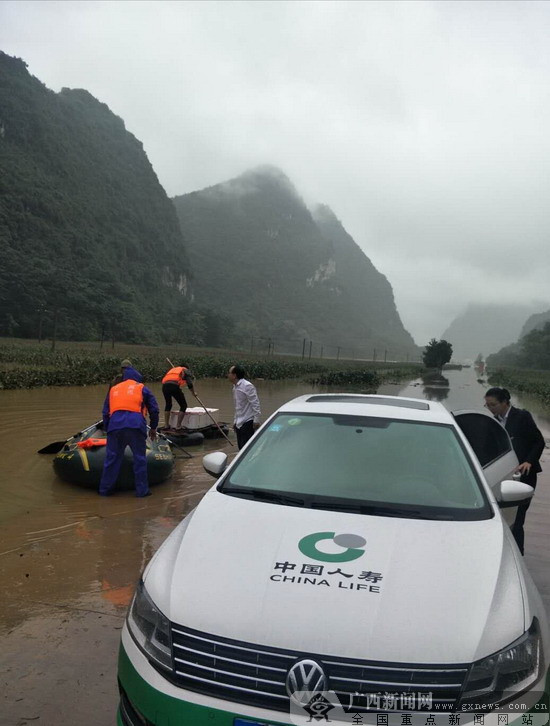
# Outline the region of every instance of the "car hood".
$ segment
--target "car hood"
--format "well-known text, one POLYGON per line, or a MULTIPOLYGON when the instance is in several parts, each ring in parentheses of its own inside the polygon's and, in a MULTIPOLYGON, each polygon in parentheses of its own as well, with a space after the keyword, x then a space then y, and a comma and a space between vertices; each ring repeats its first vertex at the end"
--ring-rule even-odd
POLYGON ((194 513, 177 527, 153 560, 144 577, 147 590, 159 608, 172 622, 217 636, 303 652, 376 660, 427 663, 467 663, 495 652, 521 635, 526 628, 523 602, 525 589, 507 527, 498 515, 489 520, 462 522, 381 517, 292 507, 227 496, 214 489, 207 493, 194 513), (340 546, 332 540, 333 535, 355 535, 355 540, 340 546), (349 561, 325 561, 343 554, 349 561))

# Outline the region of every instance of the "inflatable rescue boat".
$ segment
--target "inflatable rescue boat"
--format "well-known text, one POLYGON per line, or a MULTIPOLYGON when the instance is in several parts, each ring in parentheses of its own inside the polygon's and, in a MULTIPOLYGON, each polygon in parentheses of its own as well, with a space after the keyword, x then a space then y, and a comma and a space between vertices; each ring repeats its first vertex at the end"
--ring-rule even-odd
MULTIPOLYGON (((68 482, 91 488, 98 488, 104 464, 107 440, 105 432, 95 424, 68 440, 53 460, 54 470, 60 478, 68 482)), ((149 485, 159 484, 167 479, 171 474, 174 468, 175 458, 168 441, 160 434, 154 442, 147 438, 147 445, 146 454, 148 479, 149 485)), ((127 446, 116 486, 116 490, 127 490, 134 488, 133 457, 131 450, 127 446)))
POLYGON ((228 435, 229 430, 229 426, 225 423, 217 421, 217 417, 218 409, 212 408, 192 407, 194 408, 187 408, 182 423, 182 428, 176 428, 178 416, 178 412, 172 412, 170 416, 170 429, 162 429, 166 436, 176 444, 180 446, 187 446, 200 445, 205 439, 221 438, 228 435))

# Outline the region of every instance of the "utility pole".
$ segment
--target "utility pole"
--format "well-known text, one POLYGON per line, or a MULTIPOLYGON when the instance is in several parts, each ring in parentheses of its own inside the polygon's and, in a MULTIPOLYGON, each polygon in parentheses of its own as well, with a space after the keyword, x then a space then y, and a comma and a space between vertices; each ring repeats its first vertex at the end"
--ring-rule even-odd
POLYGON ((340 346, 338 346, 337 349, 337 358, 335 359, 339 360, 340 352, 340 346))
POLYGON ((305 356, 305 352, 306 340, 304 337, 303 341, 302 356, 302 360, 304 360, 305 356))
POLYGON ((38 341, 39 345, 42 341, 43 319, 43 317, 45 312, 47 312, 46 308, 43 306, 38 307, 39 317, 38 341))
POLYGON ((309 359, 311 359, 312 351, 312 342, 310 339, 309 348, 309 359))
POLYGON ((54 310, 54 317, 53 334, 52 339, 51 350, 53 351, 55 350, 56 342, 57 331, 58 313, 59 309, 57 305, 54 310))

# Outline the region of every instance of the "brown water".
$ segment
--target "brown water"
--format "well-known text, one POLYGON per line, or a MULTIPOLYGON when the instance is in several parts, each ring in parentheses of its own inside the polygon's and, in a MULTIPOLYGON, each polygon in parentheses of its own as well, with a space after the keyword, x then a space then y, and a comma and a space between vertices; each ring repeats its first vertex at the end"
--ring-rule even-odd
MULTIPOLYGON (((19 391, 0 391, 0 438, 4 455, 4 465, 0 487, 0 523, 22 515, 39 517, 45 525, 59 524, 58 519, 75 513, 75 506, 78 515, 95 512, 98 505, 94 493, 62 482, 52 473, 52 456, 36 456, 37 450, 52 442, 64 440, 84 427, 100 419, 107 386, 47 388, 19 391)), ((197 393, 206 406, 219 409, 218 420, 231 422, 233 414, 232 391, 228 381, 210 379, 197 383, 197 393)), ((312 389, 301 384, 257 381, 257 386, 260 394, 264 414, 269 414, 284 402, 312 389)), ((181 490, 182 476, 187 482, 189 474, 201 469, 199 454, 221 447, 220 443, 215 440, 192 451, 198 455, 184 466, 179 462, 175 477, 158 491, 165 497, 181 490)), ((150 388, 156 396, 162 409, 164 402, 159 384, 152 384, 150 388)), ((187 394, 188 406, 198 406, 193 396, 187 394)), ((161 426, 164 415, 161 410, 161 426)))
MULTIPOLYGON (((77 723, 82 726, 113 723, 116 706, 116 654, 120 628, 136 582, 147 561, 178 522, 199 502, 203 494, 215 481, 202 470, 202 457, 207 451, 222 450, 231 455, 235 450, 223 439, 206 441, 203 446, 190 448, 193 459, 178 459, 172 479, 154 488, 154 496, 143 500, 128 492, 106 499, 91 491, 59 481, 52 470, 52 456, 37 455, 37 450, 49 443, 64 439, 100 418, 106 386, 94 386, 83 388, 54 388, 0 392, 0 439, 2 443, 3 467, 0 485, 0 638, 0 674, 5 685, 0 720, 2 726, 30 723, 67 725, 77 723)), ((478 383, 473 369, 445 372, 445 380, 383 386, 380 393, 441 400, 450 410, 481 409, 487 385, 478 383)), ((256 381, 264 417, 293 397, 320 390, 301 383, 256 381)), ((205 405, 219 409, 219 420, 231 422, 233 409, 231 385, 223 380, 199 380, 196 390, 205 405)), ((550 412, 530 399, 514 399, 514 403, 533 411, 547 439, 550 435, 550 412)), ((161 401, 160 385, 150 386, 161 401)), ((188 405, 196 405, 193 397, 188 395, 188 405)), ((548 582, 536 583, 545 591, 548 582)))

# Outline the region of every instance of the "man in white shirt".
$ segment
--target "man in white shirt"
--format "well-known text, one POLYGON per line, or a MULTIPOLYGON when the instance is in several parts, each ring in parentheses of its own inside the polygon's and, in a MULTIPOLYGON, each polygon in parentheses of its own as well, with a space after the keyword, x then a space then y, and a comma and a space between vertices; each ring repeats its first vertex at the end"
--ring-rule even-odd
POLYGON ((253 384, 244 378, 244 369, 238 365, 234 365, 230 367, 227 377, 233 383, 233 394, 235 410, 233 427, 237 437, 238 448, 241 449, 253 435, 255 431, 260 425, 260 404, 256 389, 253 384))

